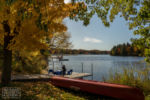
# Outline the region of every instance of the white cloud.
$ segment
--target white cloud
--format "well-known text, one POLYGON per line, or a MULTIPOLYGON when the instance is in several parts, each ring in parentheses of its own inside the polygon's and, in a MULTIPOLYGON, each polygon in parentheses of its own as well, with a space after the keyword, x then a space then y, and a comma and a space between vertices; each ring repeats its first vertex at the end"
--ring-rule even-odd
POLYGON ((70 3, 71 3, 71 0, 64 0, 64 2, 65 4, 70 3))
POLYGON ((98 43, 102 43, 103 41, 95 38, 85 37, 84 37, 83 41, 85 42, 98 43))

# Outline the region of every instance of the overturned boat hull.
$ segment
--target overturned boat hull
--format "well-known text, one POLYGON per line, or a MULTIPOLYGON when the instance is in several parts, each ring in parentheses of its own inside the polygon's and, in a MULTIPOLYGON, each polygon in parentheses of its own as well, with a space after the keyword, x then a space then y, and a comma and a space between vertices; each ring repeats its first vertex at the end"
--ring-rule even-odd
POLYGON ((86 80, 78 79, 76 79, 66 78, 62 77, 55 76, 51 78, 51 81, 53 85, 66 88, 72 88, 78 90, 85 91, 87 92, 96 94, 101 95, 107 96, 123 100, 144 100, 144 96, 142 92, 142 91, 137 88, 130 87, 130 86, 115 84, 101 82, 95 81, 86 80))

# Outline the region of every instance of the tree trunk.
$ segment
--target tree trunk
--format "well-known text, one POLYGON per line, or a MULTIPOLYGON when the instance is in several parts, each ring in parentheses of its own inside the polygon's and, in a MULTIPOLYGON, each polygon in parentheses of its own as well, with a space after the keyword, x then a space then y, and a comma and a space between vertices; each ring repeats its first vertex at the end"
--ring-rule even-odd
POLYGON ((11 71, 12 57, 12 51, 10 50, 8 50, 7 46, 8 48, 8 45, 12 39, 14 37, 10 36, 10 28, 7 21, 4 21, 3 23, 3 27, 6 33, 7 33, 4 37, 4 46, 3 51, 4 49, 3 53, 4 57, 3 64, 2 76, 2 80, 1 80, 3 85, 8 85, 10 83, 11 79, 11 71))

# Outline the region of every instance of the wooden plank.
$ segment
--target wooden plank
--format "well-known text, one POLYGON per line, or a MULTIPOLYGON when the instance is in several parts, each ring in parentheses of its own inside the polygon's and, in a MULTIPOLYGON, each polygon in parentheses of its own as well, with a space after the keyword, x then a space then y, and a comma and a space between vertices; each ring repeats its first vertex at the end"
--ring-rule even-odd
MULTIPOLYGON (((14 81, 50 81, 50 78, 55 75, 51 74, 32 74, 30 75, 12 75, 11 80, 14 81)), ((74 72, 70 75, 66 75, 63 77, 70 78, 80 78, 88 76, 92 76, 91 75, 90 73, 80 73, 74 72)), ((58 76, 57 74, 56 76, 58 76)), ((60 76, 62 76, 61 74, 60 76)))
POLYGON ((50 79, 52 76, 53 75, 43 74, 34 74, 32 75, 12 75, 11 80, 14 81, 50 81, 50 79))
POLYGON ((89 73, 80 73, 74 72, 70 75, 66 75, 63 77, 72 78, 80 78, 90 76, 92 75, 89 73))

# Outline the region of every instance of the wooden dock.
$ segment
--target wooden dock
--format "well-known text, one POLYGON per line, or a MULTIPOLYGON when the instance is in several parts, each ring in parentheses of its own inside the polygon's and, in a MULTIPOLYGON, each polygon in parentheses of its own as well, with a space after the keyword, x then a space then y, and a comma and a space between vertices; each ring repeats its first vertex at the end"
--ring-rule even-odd
MULTIPOLYGON (((33 74, 31 75, 12 75, 11 80, 14 81, 50 81, 51 77, 55 75, 49 74, 33 74)), ((91 74, 89 73, 82 73, 74 72, 70 75, 66 75, 63 77, 70 78, 81 78, 89 76, 91 76, 91 74)))
POLYGON ((53 75, 45 74, 33 74, 31 75, 12 75, 11 80, 12 81, 50 81, 50 79, 52 76, 53 75))
POLYGON ((80 73, 74 72, 70 75, 66 75, 63 77, 72 78, 81 78, 89 76, 93 76, 89 73, 80 73))

